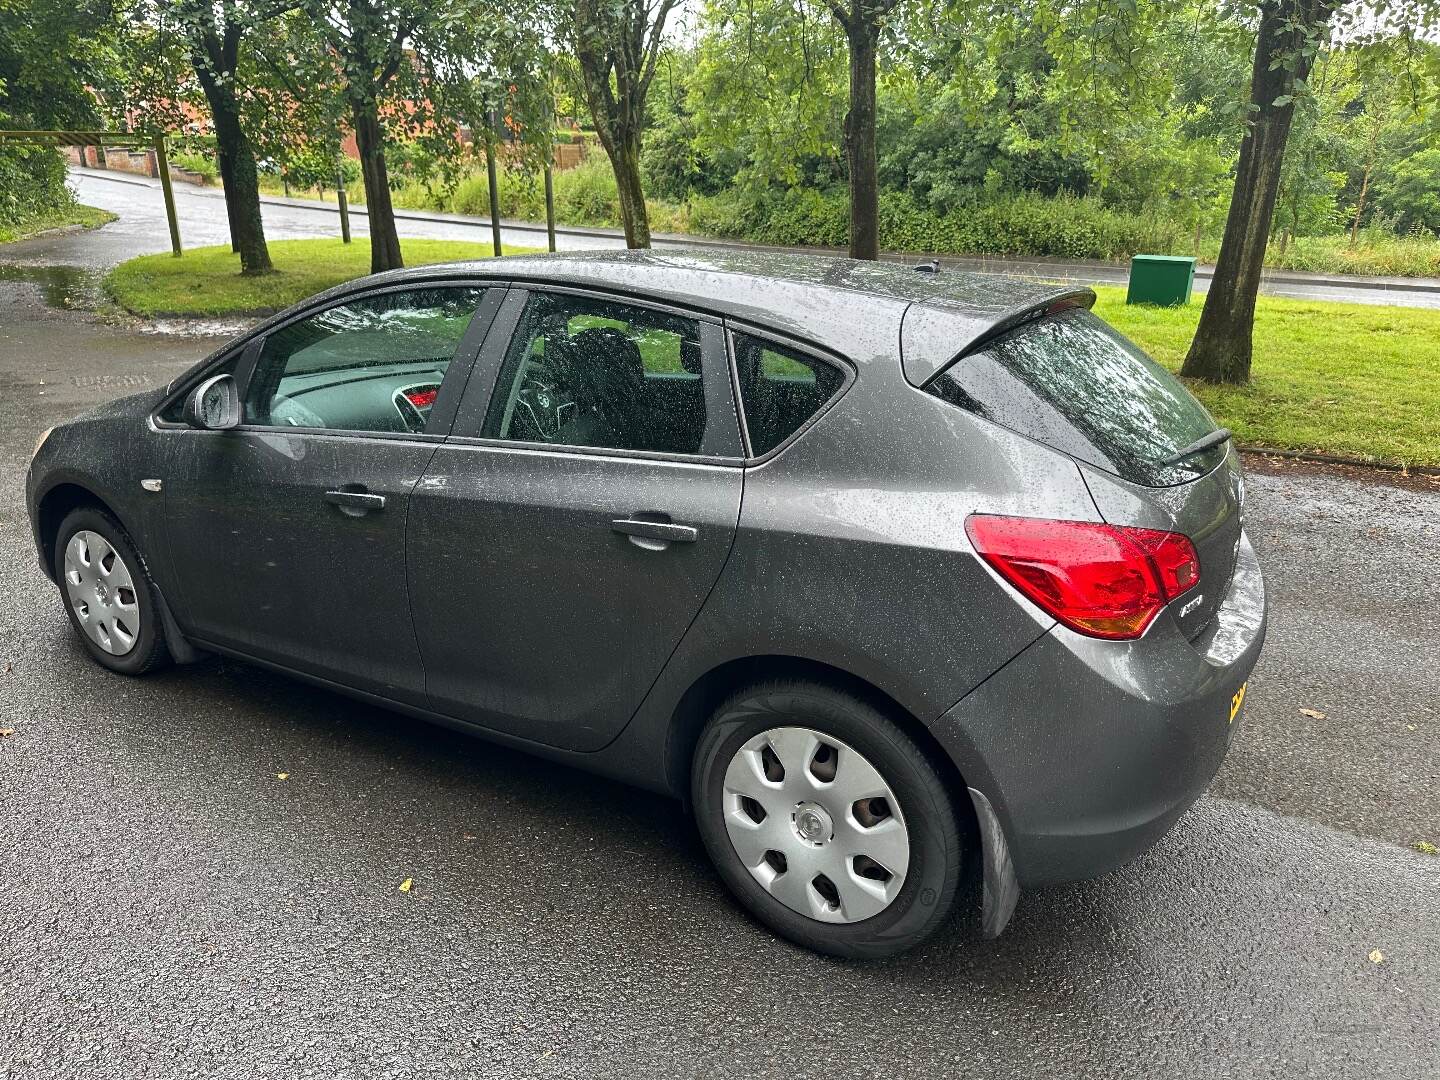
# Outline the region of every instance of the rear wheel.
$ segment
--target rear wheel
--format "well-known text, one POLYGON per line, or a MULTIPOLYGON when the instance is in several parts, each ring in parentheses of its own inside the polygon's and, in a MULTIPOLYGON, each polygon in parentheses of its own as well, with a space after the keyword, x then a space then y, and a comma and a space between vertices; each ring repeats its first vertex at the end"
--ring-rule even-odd
POLYGON ((141 675, 170 661, 153 586, 146 567, 126 532, 112 516, 97 507, 81 507, 71 512, 60 525, 53 557, 67 615, 90 655, 104 667, 122 674, 141 675))
POLYGON ((954 903, 962 862, 961 831, 948 789, 920 748, 885 715, 860 699, 819 684, 787 680, 742 690, 719 708, 699 739, 692 772, 692 796, 701 837, 722 878, 750 912, 781 935, 816 951, 848 958, 878 958, 899 953, 923 940, 945 919, 954 903))

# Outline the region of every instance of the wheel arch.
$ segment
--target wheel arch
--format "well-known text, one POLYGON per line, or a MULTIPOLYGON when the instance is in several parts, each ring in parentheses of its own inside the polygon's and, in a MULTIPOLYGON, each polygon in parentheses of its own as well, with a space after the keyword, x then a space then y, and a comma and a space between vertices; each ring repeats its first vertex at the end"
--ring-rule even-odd
POLYGON ((689 807, 690 773, 694 752, 706 723, 724 699, 742 688, 775 679, 805 679, 857 696, 887 716, 914 740, 947 784, 966 830, 976 828, 974 810, 962 771, 923 722, 883 690, 868 681, 834 665, 804 657, 785 655, 760 655, 733 659, 717 666, 697 678, 683 694, 672 713, 666 748, 667 783, 689 807))
POLYGON ((37 500, 35 527, 44 561, 44 569, 52 581, 57 579, 54 552, 60 526, 66 516, 76 509, 85 506, 98 508, 116 519, 129 532, 129 527, 110 503, 85 485, 69 480, 54 484, 37 500))

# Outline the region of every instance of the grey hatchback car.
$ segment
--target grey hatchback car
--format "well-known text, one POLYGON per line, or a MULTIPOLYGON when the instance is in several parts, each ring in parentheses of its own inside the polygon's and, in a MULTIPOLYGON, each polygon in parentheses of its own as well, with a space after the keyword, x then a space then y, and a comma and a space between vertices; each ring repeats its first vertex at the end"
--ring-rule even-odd
POLYGON ((1243 483, 1234 447, 1183 385, 1091 313, 1091 291, 947 271, 809 257, 679 251, 508 258, 403 271, 352 282, 273 317, 161 389, 120 400, 51 430, 36 447, 26 490, 40 560, 85 648, 104 667, 131 676, 213 652, 245 658, 402 711, 678 797, 687 804, 721 878, 755 918, 790 940, 839 957, 881 957, 917 944, 947 919, 966 871, 982 875, 982 931, 1000 934, 1022 890, 1104 874, 1149 848, 1201 794, 1222 763, 1265 632, 1262 573, 1242 527, 1243 483))

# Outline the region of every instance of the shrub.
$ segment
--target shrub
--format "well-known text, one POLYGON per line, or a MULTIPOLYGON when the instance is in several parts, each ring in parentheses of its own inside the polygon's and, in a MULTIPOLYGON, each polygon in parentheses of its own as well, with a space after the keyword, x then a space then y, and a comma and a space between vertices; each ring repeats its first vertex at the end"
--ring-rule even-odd
POLYGON ((71 210, 75 205, 74 194, 67 188, 65 163, 59 152, 53 149, 19 144, 0 145, 0 227, 12 227, 18 229, 29 222, 71 210))
POLYGON ((219 178, 218 166, 212 155, 201 151, 180 151, 170 156, 170 163, 176 168, 199 175, 204 183, 209 184, 215 183, 219 178))

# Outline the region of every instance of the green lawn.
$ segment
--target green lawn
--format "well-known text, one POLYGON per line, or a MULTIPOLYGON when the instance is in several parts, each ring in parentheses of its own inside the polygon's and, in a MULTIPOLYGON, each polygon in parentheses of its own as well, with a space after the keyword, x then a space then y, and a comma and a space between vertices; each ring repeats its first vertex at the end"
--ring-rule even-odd
MULTIPOLYGON (((211 316, 272 313, 329 287, 369 273, 370 251, 368 240, 362 237, 347 246, 338 239, 273 240, 268 246, 276 272, 254 277, 239 275, 239 258, 226 246, 188 249, 180 259, 167 253, 139 257, 120 264, 105 279, 105 289, 119 305, 138 315, 211 316)), ((404 259, 408 266, 490 257, 493 248, 487 243, 411 239, 400 242, 404 259)), ((538 249, 505 247, 504 254, 527 253, 538 249)))
MULTIPOLYGON (((1294 300, 1261 296, 1257 309, 1252 384, 1243 388, 1222 388, 1194 382, 1189 385, 1222 425, 1232 429, 1241 444, 1323 452, 1405 464, 1440 465, 1440 311, 1294 300)), ((1201 299, 1184 308, 1126 307, 1122 288, 1100 288, 1096 312, 1173 370, 1181 366, 1200 313, 1201 299)))
POLYGON ((95 228, 116 220, 115 214, 93 207, 78 204, 72 208, 62 212, 42 214, 17 225, 0 225, 0 244, 9 243, 51 230, 71 226, 80 226, 84 228, 95 228))

